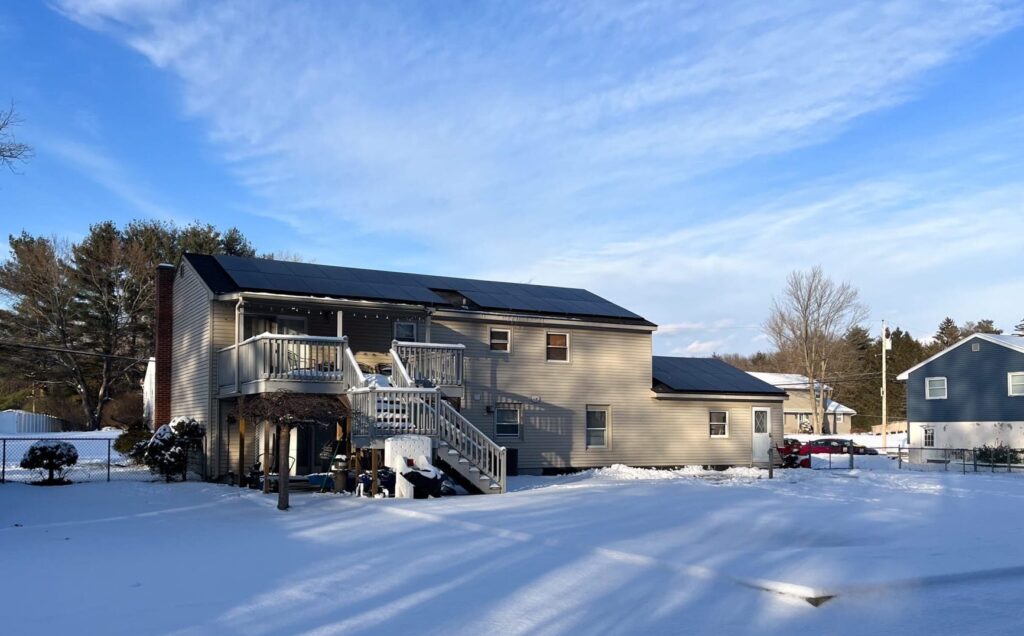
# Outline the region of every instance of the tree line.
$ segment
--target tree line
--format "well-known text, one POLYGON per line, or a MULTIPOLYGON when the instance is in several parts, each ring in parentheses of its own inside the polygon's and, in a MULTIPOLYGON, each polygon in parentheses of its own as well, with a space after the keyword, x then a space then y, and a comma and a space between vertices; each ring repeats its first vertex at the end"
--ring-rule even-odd
POLYGON ((256 250, 237 227, 221 231, 212 225, 196 222, 183 227, 162 221, 135 220, 121 227, 111 221, 94 224, 80 241, 23 233, 9 236, 9 255, 0 266, 0 292, 7 302, 0 310, 0 371, 4 380, 0 387, 0 407, 21 408, 37 405, 49 413, 91 429, 110 423, 128 425, 124 420, 141 417, 140 383, 145 371, 145 361, 153 354, 155 303, 154 285, 155 269, 159 263, 176 263, 184 252, 254 256, 256 250), (117 400, 124 395, 130 404, 119 409, 117 400))
MULTIPOLYGON (((874 335, 863 326, 868 308, 861 302, 857 289, 848 283, 832 281, 819 266, 808 271, 791 273, 782 294, 774 299, 772 309, 762 329, 774 346, 774 350, 747 355, 729 354, 716 356, 744 370, 799 374, 808 378, 807 386, 787 387, 790 391, 808 390, 812 387, 828 386, 832 392, 823 391, 824 399, 812 401, 812 423, 819 431, 826 399, 830 398, 858 411, 854 422, 857 430, 866 430, 882 421, 881 379, 882 375, 882 334, 874 335)), ((889 330, 891 348, 887 355, 887 414, 890 421, 906 420, 906 384, 895 380, 898 374, 974 333, 1003 334, 990 318, 958 324, 951 316, 941 320, 931 338, 920 340, 899 327, 889 330)), ((1024 336, 1024 318, 1014 328, 1013 334, 1024 336)))

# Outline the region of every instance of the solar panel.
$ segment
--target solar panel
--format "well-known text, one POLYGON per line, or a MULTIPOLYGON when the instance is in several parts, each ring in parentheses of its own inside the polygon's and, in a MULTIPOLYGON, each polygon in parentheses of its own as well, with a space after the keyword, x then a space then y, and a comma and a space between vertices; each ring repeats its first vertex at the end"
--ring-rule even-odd
POLYGON ((416 303, 422 303, 446 306, 448 302, 432 289, 456 291, 482 309, 642 320, 639 316, 586 290, 548 286, 372 270, 229 256, 192 257, 215 260, 239 289, 416 303))
POLYGON ((720 360, 713 358, 686 358, 659 356, 653 356, 653 378, 673 391, 686 392, 781 394, 782 390, 720 360))

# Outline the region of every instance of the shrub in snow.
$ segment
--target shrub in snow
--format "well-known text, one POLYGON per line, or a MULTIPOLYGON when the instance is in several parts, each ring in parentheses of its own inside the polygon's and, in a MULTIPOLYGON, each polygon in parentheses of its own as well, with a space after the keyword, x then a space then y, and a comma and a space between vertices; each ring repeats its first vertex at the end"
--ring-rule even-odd
POLYGON ((32 444, 21 459, 20 466, 25 469, 48 471, 48 476, 44 483, 62 483, 69 467, 77 463, 79 456, 75 446, 67 442, 55 440, 41 440, 32 444))
POLYGON ((987 446, 976 449, 977 461, 981 463, 992 464, 1021 463, 1021 453, 1005 445, 1001 445, 987 446))
POLYGON ((191 418, 176 418, 168 424, 160 426, 148 441, 138 443, 130 454, 132 458, 147 465, 152 472, 164 476, 168 483, 175 476, 180 475, 184 481, 186 475, 189 452, 197 450, 204 434, 203 426, 191 418))

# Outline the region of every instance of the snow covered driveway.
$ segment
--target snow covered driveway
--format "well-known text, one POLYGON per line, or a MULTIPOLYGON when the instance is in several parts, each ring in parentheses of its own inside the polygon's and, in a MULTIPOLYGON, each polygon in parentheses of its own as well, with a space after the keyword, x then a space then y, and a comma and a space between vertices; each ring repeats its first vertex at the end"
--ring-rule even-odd
POLYGON ((204 484, 117 483, 44 488, 13 484, 0 485, 0 594, 5 632, 244 634, 454 633, 547 634, 605 633, 772 634, 889 632, 914 633, 1015 633, 1024 617, 1024 562, 1024 476, 880 471, 778 471, 771 482, 762 470, 736 469, 723 473, 648 471, 619 467, 558 478, 515 478, 509 495, 422 501, 377 501, 318 495, 293 495, 293 510, 276 512, 273 499, 248 490, 204 484), (835 599, 815 608, 798 596, 835 594, 835 599))

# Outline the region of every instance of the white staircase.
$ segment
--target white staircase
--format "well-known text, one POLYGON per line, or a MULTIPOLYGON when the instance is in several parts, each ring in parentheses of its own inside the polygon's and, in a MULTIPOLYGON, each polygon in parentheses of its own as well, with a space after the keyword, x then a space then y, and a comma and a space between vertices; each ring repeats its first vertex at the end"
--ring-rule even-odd
MULTIPOLYGON (((482 494, 503 494, 507 489, 506 449, 496 444, 445 400, 437 386, 418 387, 410 377, 396 343, 391 352, 393 369, 391 379, 393 386, 387 387, 368 386, 351 353, 346 346, 344 372, 349 385, 348 394, 352 408, 352 440, 357 446, 372 447, 382 445, 385 438, 401 434, 427 435, 437 440, 437 456, 482 494)), ((410 347, 422 356, 425 346, 410 347)), ((454 377, 454 372, 444 368, 446 377, 454 377)), ((461 368, 461 347, 458 347, 458 364, 461 368)), ((461 369, 457 375, 461 383, 461 369)))

